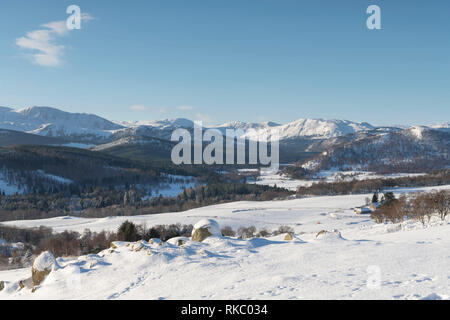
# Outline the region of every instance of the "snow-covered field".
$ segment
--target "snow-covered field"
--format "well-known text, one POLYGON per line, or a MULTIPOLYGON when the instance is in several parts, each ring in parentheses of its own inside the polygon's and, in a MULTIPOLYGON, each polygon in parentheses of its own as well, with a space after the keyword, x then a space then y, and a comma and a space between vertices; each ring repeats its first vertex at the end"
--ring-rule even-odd
POLYGON ((147 200, 161 195, 164 197, 175 197, 179 195, 185 189, 193 188, 199 184, 195 177, 187 176, 172 175, 168 175, 169 178, 173 179, 173 182, 165 183, 161 183, 159 186, 155 187, 148 193, 151 193, 142 199, 147 200))
MULTIPOLYGON (((0 292, 0 299, 448 299, 450 295, 450 222, 434 219, 425 227, 413 221, 396 224, 377 225, 366 215, 354 215, 352 208, 363 204, 366 195, 353 195, 261 202, 237 202, 195 209, 184 212, 132 217, 114 217, 102 219, 59 218, 36 221, 17 221, 4 224, 25 227, 44 225, 53 227, 58 233, 64 230, 83 231, 86 227, 94 231, 113 230, 125 219, 148 225, 175 223, 194 223, 204 218, 214 218, 222 227, 228 225, 234 228, 253 225, 260 229, 273 230, 284 224, 294 227, 296 234, 293 241, 284 241, 284 235, 268 238, 257 238, 246 240, 212 237, 201 243, 188 242, 178 247, 175 240, 163 245, 144 243, 140 251, 131 250, 132 246, 121 245, 113 251, 105 250, 99 254, 69 259, 59 259, 60 266, 33 293, 28 289, 18 290, 17 282, 31 276, 30 268, 0 272, 0 281, 5 281, 5 289, 0 292), (338 229, 340 234, 331 232, 322 237, 316 238, 317 231, 338 229)), ((437 188, 421 188, 399 189, 397 193, 438 189, 450 189, 450 185, 437 188)))
POLYGON ((299 187, 307 187, 320 181, 327 182, 333 182, 357 180, 362 180, 384 178, 394 178, 419 176, 424 174, 399 173, 382 175, 371 172, 361 171, 341 171, 331 170, 329 171, 322 171, 316 174, 313 179, 292 179, 279 173, 275 173, 261 174, 256 181, 248 181, 248 183, 254 183, 260 185, 265 185, 281 187, 295 192, 299 187))

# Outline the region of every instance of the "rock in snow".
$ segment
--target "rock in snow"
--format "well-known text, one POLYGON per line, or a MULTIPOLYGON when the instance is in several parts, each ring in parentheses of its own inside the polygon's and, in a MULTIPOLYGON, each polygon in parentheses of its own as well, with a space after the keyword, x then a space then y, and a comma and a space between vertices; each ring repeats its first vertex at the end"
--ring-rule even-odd
POLYGON ((287 233, 284 238, 285 241, 289 241, 293 240, 293 237, 291 233, 287 233))
POLYGON ((49 251, 45 251, 38 256, 35 260, 32 267, 32 276, 33 284, 36 286, 43 282, 48 275, 53 270, 58 268, 57 262, 54 256, 49 251))
POLYGON ((202 242, 205 239, 211 236, 222 236, 222 235, 219 224, 216 221, 212 219, 203 219, 195 224, 192 233, 192 241, 202 242))
POLYGON ((175 237, 168 240, 167 239, 167 243, 174 245, 180 246, 188 242, 190 239, 186 237, 175 237))
POLYGON ((335 230, 331 231, 322 230, 316 234, 316 239, 321 240, 344 240, 344 239, 341 234, 336 228, 335 230))

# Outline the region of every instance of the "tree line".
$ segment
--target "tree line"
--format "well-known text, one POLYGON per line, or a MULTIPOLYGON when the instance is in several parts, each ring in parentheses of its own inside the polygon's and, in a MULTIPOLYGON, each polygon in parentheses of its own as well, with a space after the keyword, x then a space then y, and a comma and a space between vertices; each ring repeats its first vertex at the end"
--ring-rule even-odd
POLYGON ((148 199, 144 198, 146 194, 143 190, 132 188, 120 190, 113 188, 106 189, 102 188, 88 188, 87 192, 73 196, 65 193, 36 195, 31 194, 8 196, 0 196, 0 221, 40 219, 69 215, 90 218, 97 218, 111 216, 128 216, 183 211, 213 204, 242 200, 255 201, 271 200, 277 198, 283 198, 294 193, 282 188, 252 184, 238 183, 217 183, 219 184, 201 185, 183 190, 177 197, 163 197, 162 195, 148 199))
POLYGON ((419 221, 424 225, 431 220, 433 215, 437 214, 442 221, 446 221, 445 220, 450 211, 450 190, 443 190, 441 191, 436 191, 403 195, 396 199, 391 199, 386 202, 371 214, 371 217, 378 223, 383 223, 387 222, 398 223, 408 219, 413 219, 419 221))
POLYGON ((302 186, 298 188, 296 193, 298 196, 321 195, 340 195, 353 194, 368 193, 389 188, 402 187, 411 187, 434 186, 450 184, 450 170, 445 170, 427 175, 415 176, 411 176, 395 178, 383 178, 360 180, 355 179, 350 181, 326 182, 321 181, 308 186, 302 186))

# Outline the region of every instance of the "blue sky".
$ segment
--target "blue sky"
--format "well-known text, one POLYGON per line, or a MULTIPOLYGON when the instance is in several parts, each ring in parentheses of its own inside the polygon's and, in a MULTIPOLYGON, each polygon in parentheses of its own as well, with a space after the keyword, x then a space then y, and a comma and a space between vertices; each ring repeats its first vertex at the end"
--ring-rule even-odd
POLYGON ((203 120, 210 123, 220 123, 235 120, 258 122, 268 120, 284 123, 301 118, 334 118, 369 122, 375 124, 427 124, 450 121, 450 2, 445 0, 423 1, 378 1, 342 0, 338 1, 262 0, 162 0, 122 1, 46 0, 36 1, 11 0, 0 3, 0 105, 18 108, 35 105, 53 106, 67 111, 94 113, 113 120, 145 120, 180 117, 203 120), (82 29, 59 33, 57 28, 49 23, 67 20, 66 8, 73 4, 80 6, 82 11, 92 17, 82 21, 82 29), (39 62, 33 54, 40 53, 26 47, 28 32, 44 30, 51 39, 43 44, 50 46, 39 62), (367 30, 367 6, 375 4, 381 7, 382 30, 367 30))

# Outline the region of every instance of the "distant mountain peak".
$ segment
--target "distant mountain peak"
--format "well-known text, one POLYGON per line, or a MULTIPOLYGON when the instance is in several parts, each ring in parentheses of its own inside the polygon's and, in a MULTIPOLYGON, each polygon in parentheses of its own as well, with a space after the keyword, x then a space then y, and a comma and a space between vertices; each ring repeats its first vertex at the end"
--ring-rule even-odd
POLYGON ((113 131, 122 129, 122 126, 100 117, 96 115, 66 112, 56 108, 41 106, 34 106, 17 110, 9 108, 0 108, 0 128, 19 131, 52 137, 75 138, 78 140, 102 139, 111 135, 113 131))

